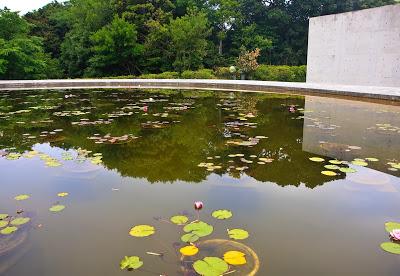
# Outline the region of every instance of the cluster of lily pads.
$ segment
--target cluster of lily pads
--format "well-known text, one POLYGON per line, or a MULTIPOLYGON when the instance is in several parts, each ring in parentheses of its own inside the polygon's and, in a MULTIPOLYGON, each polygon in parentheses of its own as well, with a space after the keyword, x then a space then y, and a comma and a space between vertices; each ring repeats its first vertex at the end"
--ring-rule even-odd
POLYGON ((339 175, 340 171, 342 173, 353 173, 357 172, 357 170, 353 168, 347 167, 350 163, 354 165, 359 166, 365 167, 368 166, 368 162, 377 162, 380 160, 376 158, 367 158, 363 159, 357 158, 350 162, 333 159, 327 161, 326 159, 319 157, 312 157, 308 159, 314 162, 321 163, 325 163, 324 168, 325 169, 321 171, 321 174, 328 176, 335 176, 339 175))
POLYGON ((87 138, 94 141, 95 141, 96 144, 125 144, 133 141, 139 138, 140 137, 135 136, 132 134, 127 134, 120 136, 112 136, 111 134, 107 134, 103 136, 102 136, 99 134, 95 134, 92 136, 87 138))
MULTIPOLYGON (((17 231, 20 227, 30 222, 32 218, 22 216, 24 212, 23 210, 18 210, 16 215, 13 216, 5 213, 0 213, 0 235, 10 235, 17 231)), ((63 211, 66 207, 58 202, 49 208, 49 212, 56 213, 63 211)), ((14 197, 15 201, 24 201, 30 199, 30 195, 26 194, 21 194, 14 197)), ((63 198, 69 195, 67 192, 61 192, 57 194, 58 197, 63 198)))
POLYGON ((385 228, 389 235, 391 242, 385 242, 381 244, 381 248, 385 251, 393 254, 400 255, 400 223, 394 222, 388 222, 386 223, 385 224, 385 228))
MULTIPOLYGON (((179 252, 181 256, 181 261, 190 256, 189 263, 192 263, 192 267, 199 275, 210 276, 216 276, 228 274, 235 272, 234 268, 243 265, 247 264, 246 253, 239 251, 228 251, 220 256, 208 256, 204 258, 195 260, 196 256, 200 251, 199 245, 202 243, 199 240, 210 235, 214 232, 214 227, 208 223, 200 220, 199 217, 195 220, 189 222, 189 217, 185 215, 176 215, 169 218, 170 223, 174 224, 182 228, 182 232, 181 241, 187 244, 180 248, 179 252)), ((156 227, 149 225, 136 225, 129 230, 129 235, 138 238, 148 237, 156 234, 156 227)), ((123 271, 124 269, 133 270, 143 267, 144 263, 139 256, 125 256, 120 263, 120 267, 123 271)), ((244 240, 249 237, 249 233, 245 229, 236 228, 234 229, 227 229, 227 238, 234 240, 244 240)), ((221 209, 212 212, 211 216, 218 220, 226 220, 232 218, 233 214, 230 210, 225 210, 221 209)), ((198 211, 203 207, 203 203, 197 201, 194 206, 198 211)), ((155 253, 147 252, 147 254, 157 254, 155 253)))

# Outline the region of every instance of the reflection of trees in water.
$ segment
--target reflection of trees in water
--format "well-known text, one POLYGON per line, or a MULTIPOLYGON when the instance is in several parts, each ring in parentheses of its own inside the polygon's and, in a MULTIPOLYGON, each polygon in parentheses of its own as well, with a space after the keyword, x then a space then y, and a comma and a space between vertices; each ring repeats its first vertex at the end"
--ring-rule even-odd
MULTIPOLYGON (((299 97, 274 96, 263 94, 234 94, 222 93, 212 97, 195 98, 188 94, 191 100, 195 100, 195 108, 182 112, 169 111, 171 118, 165 120, 177 120, 181 122, 162 129, 141 129, 140 124, 149 120, 162 120, 158 117, 144 116, 140 113, 121 118, 116 118, 112 124, 106 125, 74 126, 70 123, 80 118, 87 118, 94 120, 101 118, 106 119, 106 115, 125 106, 129 103, 140 105, 139 99, 150 96, 146 93, 140 98, 137 93, 116 92, 102 93, 73 91, 75 98, 63 99, 61 93, 47 91, 46 95, 38 92, 40 96, 29 99, 30 103, 20 104, 14 108, 26 109, 30 106, 53 105, 57 107, 52 110, 33 110, 8 119, 5 124, 1 124, 0 129, 5 134, 0 140, 1 147, 14 147, 20 151, 29 150, 32 145, 46 140, 22 140, 22 134, 27 133, 39 136, 41 131, 59 128, 63 129, 64 141, 52 141, 51 145, 66 149, 81 147, 90 151, 102 153, 104 166, 109 169, 116 169, 122 176, 141 177, 151 182, 171 182, 179 180, 190 182, 199 182, 206 179, 211 172, 197 166, 200 162, 207 162, 208 156, 222 156, 217 162, 223 164, 223 169, 214 171, 219 175, 228 174, 238 179, 243 172, 259 181, 276 183, 281 186, 292 185, 298 186, 302 183, 312 188, 335 178, 331 178, 321 175, 322 166, 308 161, 310 155, 302 151, 303 120, 293 119, 302 114, 292 114, 287 111, 287 106, 292 105, 304 106, 304 99, 299 97), (227 140, 224 136, 225 122, 236 119, 226 115, 233 113, 237 114, 243 112, 258 115, 248 121, 257 123, 257 128, 240 128, 240 133, 247 137, 254 137, 260 135, 270 137, 262 140, 256 145, 251 147, 225 145, 227 140), (96 144, 87 138, 96 133, 102 135, 110 133, 115 136, 130 134, 141 137, 131 143, 120 145, 112 145, 96 144), (276 159, 271 163, 263 165, 250 164, 244 172, 229 170, 229 166, 245 166, 238 158, 230 163, 228 155, 234 153, 243 153, 247 157, 253 155, 276 159), (89 107, 90 114, 80 117, 58 117, 53 115, 54 111, 77 110, 89 107), (229 100, 233 110, 222 110, 217 104, 229 100), (51 118, 54 122, 36 126, 30 122, 45 120, 51 118), (26 124, 16 124, 21 120, 26 124)), ((170 104, 188 101, 182 94, 168 91, 166 95, 161 94, 161 98, 168 99, 170 104)), ((165 106, 171 106, 166 102, 158 102, 150 105, 150 113, 163 112, 165 106)), ((23 102, 28 92, 17 100, 14 95, 6 98, 8 105, 16 101, 23 102)), ((158 98, 156 93, 153 98, 158 98)))

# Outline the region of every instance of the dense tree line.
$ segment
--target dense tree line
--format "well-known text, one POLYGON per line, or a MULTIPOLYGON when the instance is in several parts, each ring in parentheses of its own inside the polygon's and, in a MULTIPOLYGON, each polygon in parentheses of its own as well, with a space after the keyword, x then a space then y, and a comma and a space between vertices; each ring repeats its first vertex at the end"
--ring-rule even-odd
POLYGON ((396 0, 71 0, 63 3, 53 2, 36 11, 30 12, 22 17, 8 9, 0 10, 0 79, 71 77, 95 77, 123 75, 134 75, 172 71, 195 70, 201 68, 212 68, 232 65, 243 50, 260 49, 259 62, 268 64, 285 65, 301 65, 306 63, 307 52, 308 20, 311 17, 350 11, 396 3, 396 0))

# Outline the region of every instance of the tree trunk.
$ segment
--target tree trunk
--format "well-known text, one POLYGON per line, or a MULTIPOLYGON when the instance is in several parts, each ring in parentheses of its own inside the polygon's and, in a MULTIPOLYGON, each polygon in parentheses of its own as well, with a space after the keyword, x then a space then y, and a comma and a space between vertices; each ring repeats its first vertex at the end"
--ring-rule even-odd
POLYGON ((222 55, 223 53, 223 42, 221 38, 219 41, 219 55, 222 55))

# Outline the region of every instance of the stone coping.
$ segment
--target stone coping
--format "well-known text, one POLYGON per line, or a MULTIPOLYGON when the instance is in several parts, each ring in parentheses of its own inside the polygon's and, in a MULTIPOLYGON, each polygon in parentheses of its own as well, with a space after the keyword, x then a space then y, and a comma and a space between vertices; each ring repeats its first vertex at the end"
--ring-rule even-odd
POLYGON ((400 87, 384 87, 362 86, 355 86, 328 84, 308 83, 281 82, 261 81, 239 80, 181 79, 65 79, 61 80, 22 80, 0 81, 0 90, 20 90, 43 89, 71 89, 94 88, 131 88, 150 89, 154 88, 173 89, 191 89, 232 91, 255 92, 281 93, 286 94, 307 95, 352 98, 360 100, 379 100, 396 102, 400 102, 400 87))

